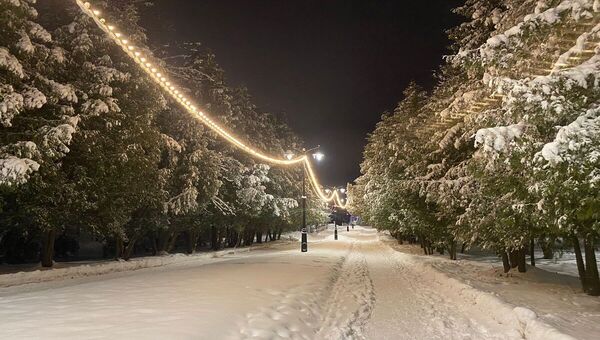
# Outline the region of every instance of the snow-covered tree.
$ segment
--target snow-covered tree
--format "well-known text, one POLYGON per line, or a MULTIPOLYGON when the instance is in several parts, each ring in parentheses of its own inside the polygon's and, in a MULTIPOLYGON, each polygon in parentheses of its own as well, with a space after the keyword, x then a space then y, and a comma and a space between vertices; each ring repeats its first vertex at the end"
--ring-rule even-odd
POLYGON ((598 80, 599 2, 592 0, 549 0, 545 1, 487 0, 470 0, 455 11, 467 17, 467 21, 448 32, 454 42, 453 51, 437 74, 439 82, 421 106, 418 124, 413 126, 409 119, 395 125, 390 115, 384 115, 365 149, 362 173, 351 193, 352 208, 378 227, 407 233, 418 238, 428 238, 437 246, 456 242, 495 250, 503 258, 506 270, 518 266, 520 271, 525 271, 525 252, 532 251, 536 241, 546 248, 549 240, 560 238, 575 248, 584 291, 594 295, 600 294, 597 265, 592 251, 598 241, 597 132, 596 124, 600 85, 598 80), (395 133, 399 136, 394 142, 388 137, 395 133), (389 149, 400 150, 394 154, 389 149))

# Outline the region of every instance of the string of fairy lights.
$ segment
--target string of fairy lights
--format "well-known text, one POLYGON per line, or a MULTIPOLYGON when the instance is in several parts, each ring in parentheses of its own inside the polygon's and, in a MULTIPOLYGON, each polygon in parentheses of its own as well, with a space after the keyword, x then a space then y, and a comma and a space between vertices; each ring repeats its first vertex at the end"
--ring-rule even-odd
POLYGON ((315 192, 319 198, 325 202, 332 202, 336 205, 342 208, 346 208, 346 203, 340 197, 337 190, 332 190, 329 195, 324 192, 312 167, 309 158, 306 154, 286 158, 282 157, 273 157, 251 147, 235 136, 230 132, 218 124, 205 113, 197 108, 192 101, 183 94, 174 83, 165 76, 166 72, 161 72, 158 65, 152 62, 141 50, 131 43, 129 39, 113 25, 109 23, 105 18, 101 16, 101 11, 95 8, 88 2, 79 0, 75 0, 80 9, 94 21, 136 64, 158 85, 194 117, 198 119, 218 135, 230 143, 253 157, 271 164, 283 166, 301 164, 308 175, 309 180, 315 192))

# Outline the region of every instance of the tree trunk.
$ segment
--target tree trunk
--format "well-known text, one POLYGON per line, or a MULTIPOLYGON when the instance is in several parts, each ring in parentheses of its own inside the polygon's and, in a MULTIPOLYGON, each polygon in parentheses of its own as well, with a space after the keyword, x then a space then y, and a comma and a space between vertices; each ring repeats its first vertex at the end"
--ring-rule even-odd
POLYGON ((175 246, 180 233, 176 232, 171 232, 168 241, 167 245, 166 250, 167 253, 171 253, 173 250, 175 246))
POLYGON ((457 245, 455 241, 451 241, 451 245, 449 251, 449 256, 451 260, 456 260, 457 258, 457 254, 456 249, 457 251, 457 245))
POLYGON ((254 240, 254 232, 248 231, 244 231, 245 237, 244 245, 246 246, 250 246, 253 244, 254 240))
POLYGON ((197 231, 195 230, 188 230, 186 234, 187 238, 186 240, 187 242, 187 253, 189 254, 193 254, 196 250, 198 235, 197 231))
POLYGON ((580 243, 579 242, 579 238, 573 233, 571 236, 573 242, 574 250, 576 256, 576 260, 578 271, 579 276, 582 287, 584 291, 587 291, 586 276, 586 270, 581 251, 580 243))
POLYGON ((153 235, 151 235, 152 249, 152 255, 155 256, 158 254, 158 246, 156 237, 153 237, 153 235))
POLYGON ((509 259, 511 268, 516 268, 518 265, 518 251, 513 249, 509 253, 509 259))
POLYGON ((463 254, 464 254, 466 246, 466 244, 464 241, 461 246, 461 248, 460 253, 463 254))
POLYGON ((526 251, 524 246, 517 251, 517 259, 518 271, 522 273, 526 272, 526 251))
POLYGON ((56 229, 52 229, 44 232, 43 242, 40 257, 42 267, 53 267, 54 248, 56 233, 56 229))
POLYGON ((279 229, 277 233, 277 240, 280 240, 281 239, 282 229, 279 229))
POLYGON ((157 255, 161 255, 170 251, 172 239, 174 236, 174 232, 170 230, 166 229, 168 230, 163 230, 158 232, 157 251, 157 255))
POLYGON ((218 239, 217 232, 215 225, 211 226, 210 234, 211 244, 211 249, 216 251, 217 249, 218 251, 218 246, 217 237, 218 239))
POLYGON ((507 253, 506 250, 504 250, 500 252, 502 260, 504 273, 508 273, 510 271, 511 267, 509 262, 509 258, 507 253))
POLYGON ((531 266, 535 267, 535 241, 533 237, 532 237, 530 241, 530 256, 531 266))
POLYGON ((115 259, 120 259, 123 257, 124 247, 123 240, 120 236, 116 236, 115 241, 115 259))
POLYGON ((131 257, 133 253, 134 248, 136 243, 136 239, 131 239, 124 248, 123 251, 122 258, 125 260, 129 260, 131 257))
POLYGON ((597 263, 595 255, 594 243, 594 239, 593 235, 590 235, 584 239, 584 243, 586 270, 586 276, 587 292, 589 295, 596 296, 600 295, 600 279, 598 271, 597 263))
POLYGON ((552 249, 553 240, 549 240, 545 238, 540 238, 539 240, 539 244, 542 250, 544 259, 553 259, 553 247, 552 249))
POLYGON ((262 242, 262 232, 256 232, 256 243, 261 244, 262 242))
POLYGON ((239 236, 238 232, 234 229, 233 228, 230 230, 229 237, 228 246, 230 247, 234 247, 237 245, 238 245, 239 236))

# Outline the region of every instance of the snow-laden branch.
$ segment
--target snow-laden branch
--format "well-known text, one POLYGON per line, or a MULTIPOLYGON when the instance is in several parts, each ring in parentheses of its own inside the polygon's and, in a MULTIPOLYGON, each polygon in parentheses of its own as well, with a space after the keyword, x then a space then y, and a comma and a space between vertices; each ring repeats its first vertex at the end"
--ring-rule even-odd
POLYGON ((587 111, 570 124, 560 128, 555 138, 552 142, 545 144, 538 155, 542 157, 552 165, 555 165, 562 162, 569 162, 575 160, 574 155, 583 150, 587 153, 586 159, 592 161, 600 159, 600 146, 597 144, 600 139, 600 106, 587 111))

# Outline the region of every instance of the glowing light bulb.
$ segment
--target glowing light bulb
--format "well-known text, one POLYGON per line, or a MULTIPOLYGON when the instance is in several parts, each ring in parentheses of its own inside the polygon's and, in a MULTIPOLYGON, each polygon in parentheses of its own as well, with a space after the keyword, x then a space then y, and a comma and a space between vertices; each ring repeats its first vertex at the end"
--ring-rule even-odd
POLYGON ((97 16, 100 15, 100 11, 98 10, 93 10, 93 12, 92 10, 93 14, 97 16))
POLYGON ((126 45, 128 42, 128 40, 126 39, 122 39, 121 42, 126 45))

